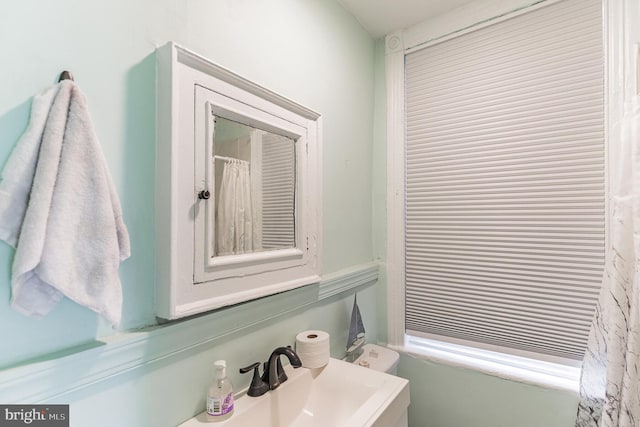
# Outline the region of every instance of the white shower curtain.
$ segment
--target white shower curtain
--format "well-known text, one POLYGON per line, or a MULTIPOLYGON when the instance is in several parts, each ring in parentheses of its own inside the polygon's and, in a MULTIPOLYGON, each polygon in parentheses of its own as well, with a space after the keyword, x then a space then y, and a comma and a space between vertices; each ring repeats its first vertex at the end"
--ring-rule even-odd
POLYGON ((255 250, 254 244, 253 215, 249 166, 248 162, 239 160, 227 160, 224 165, 222 180, 217 205, 216 229, 218 251, 219 255, 239 254, 255 250))
POLYGON ((611 133, 620 137, 612 140, 610 176, 610 199, 612 215, 610 221, 610 242, 607 252, 603 285, 590 333, 588 345, 583 364, 576 427, 640 427, 640 208, 640 97, 635 97, 634 101, 625 107, 625 114, 618 132, 611 133))

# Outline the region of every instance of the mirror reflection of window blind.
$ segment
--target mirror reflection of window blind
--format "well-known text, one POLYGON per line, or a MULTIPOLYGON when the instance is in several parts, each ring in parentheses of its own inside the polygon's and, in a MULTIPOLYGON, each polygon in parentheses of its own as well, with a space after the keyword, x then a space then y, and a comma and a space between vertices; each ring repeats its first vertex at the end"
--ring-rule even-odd
POLYGON ((278 249, 295 247, 295 144, 292 139, 265 132, 262 136, 262 245, 263 249, 278 249))
POLYGON ((406 168, 406 331, 411 335, 470 341, 480 345, 581 360, 603 272, 605 228, 604 68, 601 4, 598 0, 564 0, 407 54, 406 61, 407 160, 406 168))

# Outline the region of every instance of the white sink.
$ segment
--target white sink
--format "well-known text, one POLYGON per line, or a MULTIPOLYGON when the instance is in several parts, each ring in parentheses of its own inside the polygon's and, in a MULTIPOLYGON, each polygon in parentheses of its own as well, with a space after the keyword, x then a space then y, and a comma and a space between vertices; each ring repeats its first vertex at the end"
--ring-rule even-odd
POLYGON ((235 414, 226 421, 213 424, 206 422, 206 415, 203 413, 184 423, 180 427, 204 426, 247 427, 255 426, 264 427, 384 427, 393 426, 406 413, 409 402, 409 385, 407 380, 332 358, 326 367, 315 369, 284 367, 289 379, 278 388, 259 397, 243 396, 235 400, 235 414))

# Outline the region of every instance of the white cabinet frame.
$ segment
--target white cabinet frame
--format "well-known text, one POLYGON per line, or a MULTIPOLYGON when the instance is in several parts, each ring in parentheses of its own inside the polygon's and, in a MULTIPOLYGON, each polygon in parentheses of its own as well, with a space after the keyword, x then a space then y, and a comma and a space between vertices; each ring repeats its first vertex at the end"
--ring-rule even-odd
POLYGON ((156 311, 159 318, 175 319, 319 282, 321 263, 321 115, 256 84, 190 51, 171 42, 157 49, 157 137, 156 172, 156 311), (200 200, 197 193, 208 188, 206 134, 211 112, 223 112, 229 118, 241 119, 246 123, 292 136, 297 140, 296 241, 296 248, 216 257, 211 258, 205 240, 212 232, 203 219, 212 200, 200 200))

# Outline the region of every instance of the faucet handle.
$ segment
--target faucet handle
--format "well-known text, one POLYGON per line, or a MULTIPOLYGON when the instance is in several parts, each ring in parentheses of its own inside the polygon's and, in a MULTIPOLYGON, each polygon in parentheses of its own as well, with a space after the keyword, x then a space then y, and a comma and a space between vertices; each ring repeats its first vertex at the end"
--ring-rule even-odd
POLYGON ((260 396, 269 391, 269 384, 260 377, 259 372, 260 362, 256 362, 251 365, 238 370, 242 374, 248 373, 253 369, 253 377, 251 383, 247 392, 247 395, 254 397, 260 396))

